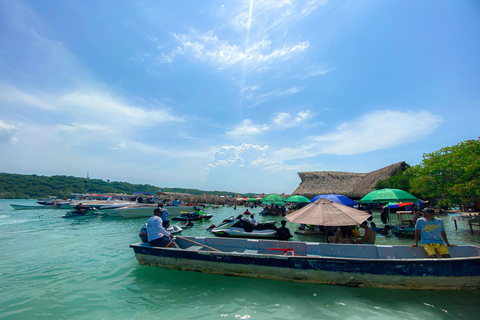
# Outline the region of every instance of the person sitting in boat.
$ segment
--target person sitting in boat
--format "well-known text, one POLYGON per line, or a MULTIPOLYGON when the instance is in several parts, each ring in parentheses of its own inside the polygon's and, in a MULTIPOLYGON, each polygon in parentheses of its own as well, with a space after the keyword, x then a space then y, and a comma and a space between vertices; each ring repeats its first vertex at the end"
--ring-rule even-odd
POLYGON ((168 228, 170 225, 170 219, 166 218, 169 216, 168 209, 167 211, 164 207, 163 209, 163 204, 159 204, 158 207, 160 210, 162 214, 161 216, 162 222, 164 224, 162 224, 164 228, 168 228))
POLYGON ((369 227, 367 221, 365 221, 360 224, 360 228, 363 228, 364 230, 364 235, 360 238, 355 241, 355 243, 360 244, 370 244, 375 245, 376 235, 372 228, 369 227))
POLYGON ((165 247, 169 245, 173 240, 173 235, 166 231, 163 226, 163 222, 161 218, 162 216, 162 212, 161 208, 154 208, 154 215, 148 220, 147 225, 147 239, 150 244, 154 246, 161 247, 165 247))
POLYGON ((336 243, 349 244, 353 244, 354 242, 353 236, 351 230, 351 228, 347 226, 340 226, 342 227, 338 227, 336 232, 335 237, 333 242, 336 243))
POLYGON ((251 221, 254 223, 256 223, 256 220, 254 219, 254 215, 251 215, 251 221))
POLYGON ((424 218, 419 218, 416 223, 415 230, 415 243, 409 246, 412 247, 417 247, 419 238, 421 238, 422 245, 430 258, 435 258, 437 257, 436 253, 440 254, 443 258, 451 258, 447 247, 455 247, 455 245, 448 243, 447 237, 444 226, 443 221, 434 217, 434 208, 425 208, 423 211, 424 218))
POLYGON ((282 220, 281 223, 281 227, 277 229, 276 233, 275 231, 275 236, 278 236, 279 240, 287 240, 293 237, 293 235, 291 235, 290 231, 287 227, 286 229, 286 220, 282 220))

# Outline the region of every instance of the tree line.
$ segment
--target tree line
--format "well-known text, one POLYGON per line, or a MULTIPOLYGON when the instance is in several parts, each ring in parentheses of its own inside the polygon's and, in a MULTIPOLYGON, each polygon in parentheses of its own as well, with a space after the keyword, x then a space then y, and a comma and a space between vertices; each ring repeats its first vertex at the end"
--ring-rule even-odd
POLYGON ((404 190, 420 198, 427 199, 436 199, 439 206, 451 206, 480 201, 480 138, 476 140, 465 140, 453 146, 445 147, 431 153, 424 153, 422 162, 417 165, 409 167, 406 170, 384 180, 378 181, 376 185, 376 189, 393 188, 404 190))
POLYGON ((163 188, 147 184, 132 184, 127 182, 109 181, 98 179, 83 178, 71 176, 65 176, 61 175, 49 176, 0 173, 0 199, 33 199, 44 198, 50 196, 55 196, 59 198, 65 197, 70 198, 72 193, 86 193, 95 194, 118 193, 132 194, 136 191, 149 192, 156 192, 160 190, 166 192, 187 193, 197 195, 205 194, 214 195, 232 195, 235 193, 224 191, 204 191, 196 189, 178 188, 163 188))

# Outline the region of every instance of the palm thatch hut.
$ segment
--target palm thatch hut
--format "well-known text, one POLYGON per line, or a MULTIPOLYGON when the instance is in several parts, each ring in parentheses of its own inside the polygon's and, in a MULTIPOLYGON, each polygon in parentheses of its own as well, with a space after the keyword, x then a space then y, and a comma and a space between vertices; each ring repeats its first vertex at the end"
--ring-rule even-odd
POLYGON ((301 180, 299 187, 291 195, 302 195, 310 199, 321 194, 341 194, 353 199, 359 199, 375 189, 375 184, 379 181, 394 175, 397 173, 406 169, 408 165, 403 161, 369 173, 334 172, 332 171, 306 172, 299 172, 298 174, 301 180))

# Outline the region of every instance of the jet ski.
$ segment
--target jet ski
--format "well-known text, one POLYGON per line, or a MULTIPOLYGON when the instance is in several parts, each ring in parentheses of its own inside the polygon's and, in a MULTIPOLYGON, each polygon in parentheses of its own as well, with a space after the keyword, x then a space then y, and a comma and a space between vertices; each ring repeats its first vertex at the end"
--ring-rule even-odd
MULTIPOLYGON (((148 242, 147 229, 147 223, 145 223, 145 224, 141 229, 139 235, 139 236, 143 243, 144 242, 148 242)), ((183 230, 180 226, 174 225, 170 225, 169 227, 164 230, 168 231, 170 234, 174 234, 182 232, 183 230)))
POLYGON ((170 220, 179 221, 187 221, 188 218, 191 221, 208 220, 212 218, 214 216, 210 214, 207 214, 204 212, 200 210, 199 211, 184 213, 183 213, 179 216, 173 218, 170 220))
POLYGON ((262 238, 279 239, 275 234, 278 228, 275 226, 276 222, 274 221, 255 223, 249 220, 243 218, 240 214, 236 219, 232 216, 224 220, 221 224, 210 230, 215 236, 224 237, 233 237, 256 238, 262 238))
POLYGON ((62 216, 60 217, 62 218, 66 218, 79 217, 96 216, 103 215, 105 214, 101 211, 95 208, 81 208, 83 209, 79 209, 72 211, 71 211, 62 216))

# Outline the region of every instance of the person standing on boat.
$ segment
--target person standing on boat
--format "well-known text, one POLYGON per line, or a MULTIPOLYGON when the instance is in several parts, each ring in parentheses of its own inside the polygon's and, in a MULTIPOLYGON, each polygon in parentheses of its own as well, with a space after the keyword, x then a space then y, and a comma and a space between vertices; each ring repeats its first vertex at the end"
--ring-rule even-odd
POLYGON ((154 246, 161 247, 166 247, 173 239, 173 235, 168 232, 164 229, 163 224, 161 217, 162 216, 162 212, 160 208, 154 208, 154 215, 148 220, 147 225, 147 237, 149 243, 154 246))
POLYGON ((419 238, 421 237, 422 245, 430 258, 435 258, 437 257, 436 253, 440 254, 443 258, 451 258, 447 247, 456 247, 452 244, 449 244, 444 226, 443 221, 434 217, 434 208, 426 208, 422 210, 424 218, 419 218, 416 223, 415 230, 415 243, 409 246, 412 247, 417 247, 419 238))

